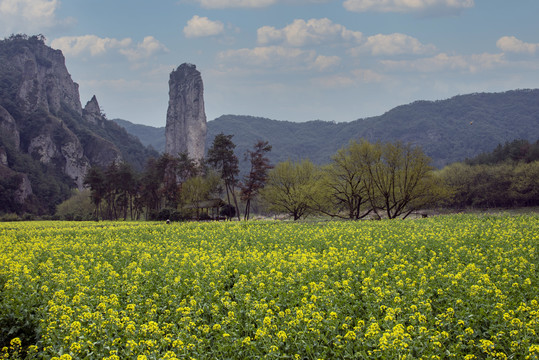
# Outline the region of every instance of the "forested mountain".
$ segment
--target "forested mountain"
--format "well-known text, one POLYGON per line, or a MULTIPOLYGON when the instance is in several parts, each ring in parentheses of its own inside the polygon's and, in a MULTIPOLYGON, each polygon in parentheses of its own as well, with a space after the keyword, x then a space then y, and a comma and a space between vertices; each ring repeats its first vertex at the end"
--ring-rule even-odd
POLYGON ((136 170, 141 170, 147 158, 158 154, 142 145, 138 139, 104 116, 95 96, 82 108, 77 84, 72 79, 67 70, 62 52, 46 46, 42 36, 13 35, 9 38, 0 41, 0 213, 7 212, 47 214, 53 213, 57 204, 69 197, 73 188, 82 189, 86 170, 93 165, 105 166, 113 162, 129 162, 136 170))
MULTIPOLYGON (((251 148, 257 140, 269 141, 272 146, 272 151, 269 155, 273 163, 291 159, 307 158, 318 164, 326 163, 335 152, 353 139, 364 138, 372 142, 400 141, 421 146, 427 155, 433 159, 433 165, 440 168, 455 161, 460 161, 494 149, 498 144, 517 139, 535 141, 539 136, 539 89, 533 90, 518 90, 501 93, 484 93, 461 95, 445 100, 435 101, 420 101, 397 107, 380 116, 356 120, 348 123, 337 123, 321 121, 313 121, 301 123, 273 120, 250 116, 224 115, 208 123, 207 148, 211 145, 214 137, 221 132, 234 135, 233 140, 236 145, 236 154, 241 160, 246 150, 251 148)), ((132 134, 139 137, 144 145, 152 145, 157 151, 164 151, 164 128, 155 128, 116 120, 132 134)))
POLYGON ((166 141, 165 136, 165 127, 155 127, 137 124, 132 123, 128 121, 120 119, 111 119, 116 123, 125 129, 128 133, 133 135, 137 137, 143 145, 150 146, 154 149, 160 153, 163 153, 165 149, 165 145, 166 141))

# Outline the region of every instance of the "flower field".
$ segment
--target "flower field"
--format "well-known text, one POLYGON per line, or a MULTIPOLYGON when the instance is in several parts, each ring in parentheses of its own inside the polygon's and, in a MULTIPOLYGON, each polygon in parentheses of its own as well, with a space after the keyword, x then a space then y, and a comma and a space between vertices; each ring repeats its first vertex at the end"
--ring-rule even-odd
POLYGON ((539 215, 507 216, 453 215, 418 220, 302 223, 262 222, 197 223, 49 222, 0 223, 0 357, 11 359, 343 359, 539 359, 539 215))

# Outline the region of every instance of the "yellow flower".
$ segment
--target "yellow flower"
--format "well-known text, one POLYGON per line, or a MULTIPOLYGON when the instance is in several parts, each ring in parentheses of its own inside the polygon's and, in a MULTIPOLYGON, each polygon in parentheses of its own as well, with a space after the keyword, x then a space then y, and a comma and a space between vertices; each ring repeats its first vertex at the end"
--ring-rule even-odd
POLYGON ((73 342, 75 343, 72 343, 70 347, 70 351, 75 353, 80 351, 82 348, 81 344, 77 342, 73 342))

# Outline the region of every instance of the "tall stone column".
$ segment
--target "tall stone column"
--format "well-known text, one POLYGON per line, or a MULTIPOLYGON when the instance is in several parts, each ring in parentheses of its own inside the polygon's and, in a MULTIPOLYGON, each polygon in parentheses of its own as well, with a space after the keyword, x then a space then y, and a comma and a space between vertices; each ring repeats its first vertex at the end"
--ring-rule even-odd
POLYGON ((201 75, 195 65, 184 63, 170 74, 169 85, 169 102, 167 114, 166 128, 165 132, 166 138, 165 152, 176 157, 180 153, 187 153, 189 157, 198 160, 204 157, 205 144, 207 128, 203 94, 203 84, 201 75))

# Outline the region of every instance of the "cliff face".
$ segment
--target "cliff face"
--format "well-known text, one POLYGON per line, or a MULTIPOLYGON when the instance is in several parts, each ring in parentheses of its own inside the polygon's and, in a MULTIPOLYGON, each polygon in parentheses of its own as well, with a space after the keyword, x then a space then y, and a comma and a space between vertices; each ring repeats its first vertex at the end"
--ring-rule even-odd
POLYGON ((177 157, 178 153, 187 153, 191 158, 200 159, 204 156, 206 133, 207 132, 203 93, 203 84, 200 72, 196 70, 196 66, 191 64, 183 64, 170 74, 169 87, 169 104, 167 114, 166 128, 165 132, 166 140, 165 152, 177 157))
POLYGON ((6 141, 12 142, 15 148, 19 150, 20 144, 20 134, 17 127, 15 120, 11 115, 5 108, 0 105, 0 132, 4 137, 6 141))
POLYGON ((42 45, 43 46, 25 47, 19 52, 13 55, 11 59, 11 64, 20 70, 22 74, 22 80, 17 95, 21 105, 26 112, 34 111, 40 108, 52 113, 56 113, 60 110, 62 105, 66 106, 80 115, 82 112, 78 88, 78 84, 74 83, 65 65, 65 59, 61 51, 42 45))
POLYGON ((0 211, 27 211, 16 205, 28 202, 44 207, 44 212, 52 212, 56 203, 69 195, 70 188, 82 189, 86 172, 92 165, 107 166, 113 162, 121 162, 132 153, 139 155, 137 167, 149 156, 150 151, 142 146, 136 138, 131 137, 114 123, 103 116, 95 95, 82 109, 77 84, 73 81, 65 65, 65 60, 62 52, 46 46, 43 39, 37 36, 16 35, 0 41, 0 170, 3 176, 0 180, 0 205, 0 211), (1 206, 9 203, 16 204, 5 208, 1 206))

